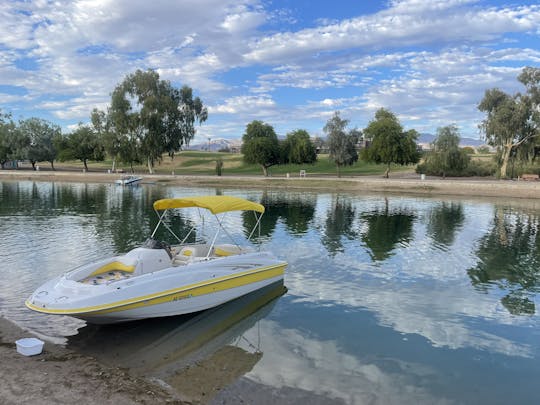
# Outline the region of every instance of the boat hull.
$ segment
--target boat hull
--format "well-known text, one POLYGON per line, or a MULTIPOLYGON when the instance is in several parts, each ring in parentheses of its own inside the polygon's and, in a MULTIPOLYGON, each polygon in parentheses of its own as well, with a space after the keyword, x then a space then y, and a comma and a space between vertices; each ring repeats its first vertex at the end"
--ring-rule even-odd
POLYGON ((196 312, 211 308, 245 295, 283 279, 286 263, 279 261, 267 253, 251 253, 180 267, 173 267, 129 279, 102 285, 86 285, 63 276, 44 284, 26 302, 27 307, 39 312, 77 317, 90 323, 103 324, 115 323, 148 318, 178 315, 196 312))
POLYGON ((173 316, 198 312, 218 306, 258 290, 283 279, 282 275, 267 279, 240 287, 232 288, 221 291, 194 297, 188 297, 175 300, 174 298, 167 302, 159 303, 148 303, 142 306, 136 308, 125 310, 120 309, 108 312, 72 315, 89 323, 96 324, 108 324, 140 320, 149 318, 173 316))

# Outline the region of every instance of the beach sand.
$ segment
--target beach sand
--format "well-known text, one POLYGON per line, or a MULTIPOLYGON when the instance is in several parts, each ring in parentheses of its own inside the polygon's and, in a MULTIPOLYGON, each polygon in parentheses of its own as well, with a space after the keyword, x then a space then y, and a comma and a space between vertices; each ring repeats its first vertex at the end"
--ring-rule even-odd
POLYGON ((70 404, 108 404, 112 405, 135 404, 154 404, 158 403, 177 404, 190 403, 181 401, 178 395, 165 387, 131 375, 125 370, 105 366, 92 357, 80 355, 61 346, 46 342, 42 353, 35 356, 24 356, 17 352, 15 341, 23 337, 33 337, 30 333, 24 331, 6 319, 0 318, 0 356, 2 364, 0 371, 0 403, 8 405, 23 404, 27 405, 70 404))

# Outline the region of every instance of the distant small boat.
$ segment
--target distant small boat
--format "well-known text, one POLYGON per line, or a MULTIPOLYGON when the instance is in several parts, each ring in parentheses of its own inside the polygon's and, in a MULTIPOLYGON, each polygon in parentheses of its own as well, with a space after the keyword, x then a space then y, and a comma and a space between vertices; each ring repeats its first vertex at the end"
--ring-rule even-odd
POLYGON ((136 185, 140 183, 142 179, 142 177, 141 177, 130 175, 126 176, 124 176, 120 179, 116 180, 115 183, 121 185, 136 185))

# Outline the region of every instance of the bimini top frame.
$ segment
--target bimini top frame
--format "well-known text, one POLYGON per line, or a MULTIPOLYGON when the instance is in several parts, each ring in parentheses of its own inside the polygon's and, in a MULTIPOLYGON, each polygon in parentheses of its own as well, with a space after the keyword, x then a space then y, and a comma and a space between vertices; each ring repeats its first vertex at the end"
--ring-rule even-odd
POLYGON ((221 221, 217 214, 233 211, 253 211, 256 219, 256 223, 248 238, 249 241, 256 229, 260 228, 260 222, 266 208, 263 205, 240 198, 231 196, 201 196, 197 197, 174 198, 158 200, 154 202, 153 207, 158 216, 159 220, 151 236, 153 238, 162 223, 180 243, 184 243, 195 228, 194 226, 183 239, 182 241, 167 224, 163 222, 167 210, 178 208, 190 208, 195 207, 209 210, 216 217, 219 227, 211 243, 212 249, 221 228, 237 246, 237 244, 223 226, 221 221))

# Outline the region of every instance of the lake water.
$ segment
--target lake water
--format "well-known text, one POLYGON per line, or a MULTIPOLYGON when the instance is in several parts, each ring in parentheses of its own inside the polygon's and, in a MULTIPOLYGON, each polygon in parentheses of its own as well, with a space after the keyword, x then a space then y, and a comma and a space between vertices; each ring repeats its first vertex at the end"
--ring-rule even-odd
MULTIPOLYGON (((214 378, 231 383, 227 389, 211 393, 212 387, 202 387, 216 403, 231 403, 222 398, 237 398, 249 403, 295 403, 330 404, 453 403, 478 404, 539 403, 540 366, 540 203, 536 201, 484 200, 298 192, 279 190, 225 190, 147 185, 131 189, 101 184, 68 184, 26 181, 22 182, 0 182, 0 257, 3 277, 0 286, 0 314, 41 335, 147 377, 156 377, 179 389, 185 389, 186 366, 210 364, 214 378), (194 315, 98 327, 71 318, 40 315, 24 308, 24 300, 41 283, 81 263, 127 251, 146 239, 157 220, 151 202, 162 197, 215 194, 237 195, 264 204, 267 210, 256 242, 289 262, 284 285, 275 285, 218 308, 194 315)), ((251 217, 234 214, 227 219, 236 234, 244 234, 252 223, 251 217)), ((176 226, 187 226, 194 218, 176 217, 176 226)))

